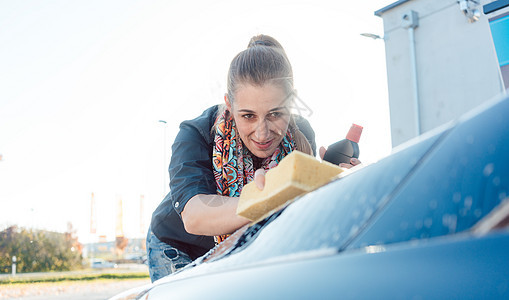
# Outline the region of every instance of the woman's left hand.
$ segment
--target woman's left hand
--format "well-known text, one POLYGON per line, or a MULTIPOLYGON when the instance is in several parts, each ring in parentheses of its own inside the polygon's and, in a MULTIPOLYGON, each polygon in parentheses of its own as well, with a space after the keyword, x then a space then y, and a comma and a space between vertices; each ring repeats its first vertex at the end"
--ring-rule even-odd
MULTIPOLYGON (((349 169, 362 163, 361 162, 361 161, 356 158, 351 158, 350 163, 340 163, 339 165, 340 167, 349 169)), ((319 154, 321 159, 323 160, 326 150, 326 148, 322 146, 321 146, 319 150, 319 154)))
POLYGON ((339 165, 340 167, 349 169, 360 164, 361 164, 360 160, 359 160, 355 158, 351 158, 350 163, 351 164, 344 163, 340 163, 339 165))

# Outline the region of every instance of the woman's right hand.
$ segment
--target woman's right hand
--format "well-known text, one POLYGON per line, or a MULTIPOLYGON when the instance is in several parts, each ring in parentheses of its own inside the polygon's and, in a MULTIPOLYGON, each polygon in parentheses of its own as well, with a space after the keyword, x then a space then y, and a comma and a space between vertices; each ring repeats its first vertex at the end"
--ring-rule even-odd
MULTIPOLYGON (((339 166, 343 168, 349 169, 362 163, 361 162, 361 161, 356 158, 352 158, 351 157, 349 165, 348 163, 340 163, 339 166)), ((325 156, 326 148, 322 146, 319 149, 319 154, 321 159, 323 160, 324 156, 325 156)))
POLYGON ((254 176, 254 181, 259 190, 263 190, 263 189, 265 185, 265 174, 267 172, 263 169, 259 169, 255 171, 254 176))

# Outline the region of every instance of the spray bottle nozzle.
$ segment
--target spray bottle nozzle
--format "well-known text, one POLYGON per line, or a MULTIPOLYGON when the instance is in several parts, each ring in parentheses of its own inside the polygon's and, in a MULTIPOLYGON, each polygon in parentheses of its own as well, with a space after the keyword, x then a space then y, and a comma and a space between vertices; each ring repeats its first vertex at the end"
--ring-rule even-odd
POLYGON ((352 124, 352 125, 346 137, 346 139, 347 139, 356 143, 358 143, 360 139, 360 138, 363 128, 362 126, 356 124, 352 124))

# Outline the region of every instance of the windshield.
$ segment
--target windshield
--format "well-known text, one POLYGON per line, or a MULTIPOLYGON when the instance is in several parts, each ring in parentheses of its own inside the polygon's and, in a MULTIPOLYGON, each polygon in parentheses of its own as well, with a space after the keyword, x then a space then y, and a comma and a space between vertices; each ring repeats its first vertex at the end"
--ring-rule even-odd
POLYGON ((385 244, 415 239, 423 239, 456 233, 470 229, 474 225, 508 197, 509 177, 509 141, 506 137, 509 130, 507 115, 509 101, 502 101, 492 108, 453 128, 447 137, 446 142, 440 144, 425 158, 419 171, 400 187, 391 202, 358 238, 349 247, 357 248, 369 245, 385 244))

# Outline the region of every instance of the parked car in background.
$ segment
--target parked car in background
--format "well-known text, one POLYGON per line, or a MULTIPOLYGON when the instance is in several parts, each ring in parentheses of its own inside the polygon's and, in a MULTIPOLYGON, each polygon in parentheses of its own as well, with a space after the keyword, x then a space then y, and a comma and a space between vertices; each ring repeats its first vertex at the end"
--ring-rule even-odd
POLYGON ((486 104, 459 119, 409 142, 395 150, 392 155, 298 198, 290 205, 259 223, 236 233, 220 245, 179 272, 166 277, 148 286, 121 294, 115 299, 138 294, 139 299, 202 299, 206 298, 249 299, 466 299, 509 299, 509 166, 509 98, 503 98, 486 104))
POLYGON ((147 256, 144 254, 130 254, 125 256, 124 260, 127 262, 141 264, 147 264, 147 256))
POLYGON ((115 263, 109 262, 103 259, 92 259, 91 262, 91 267, 94 268, 102 269, 103 268, 116 268, 119 266, 115 263))

